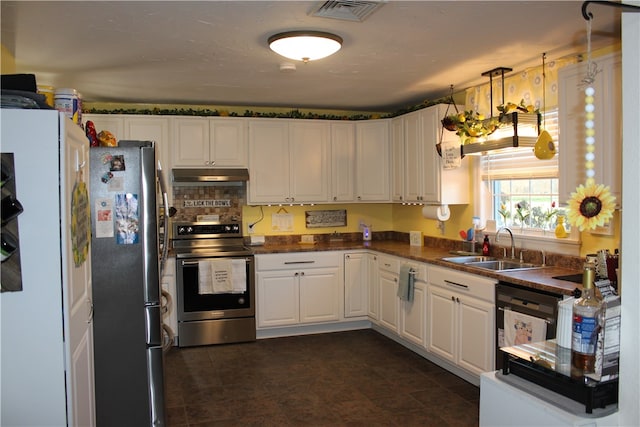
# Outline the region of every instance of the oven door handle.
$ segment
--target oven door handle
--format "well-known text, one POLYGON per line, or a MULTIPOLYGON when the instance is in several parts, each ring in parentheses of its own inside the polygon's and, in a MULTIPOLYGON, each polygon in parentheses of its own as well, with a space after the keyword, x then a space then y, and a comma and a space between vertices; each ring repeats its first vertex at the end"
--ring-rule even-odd
MULTIPOLYGON (((550 318, 540 318, 543 320, 548 324, 554 324, 555 322, 550 318)), ((508 308, 499 307, 497 308, 500 312, 501 311, 512 310, 508 308)), ((537 316, 533 316, 531 317, 535 317, 537 316)), ((515 311, 514 309, 513 311, 515 311)))
MULTIPOLYGON (((185 260, 181 261, 181 263, 182 266, 195 265, 199 265, 199 262, 197 261, 186 261, 185 260)), ((250 262, 250 260, 249 258, 245 258, 246 263, 247 262, 250 262)))

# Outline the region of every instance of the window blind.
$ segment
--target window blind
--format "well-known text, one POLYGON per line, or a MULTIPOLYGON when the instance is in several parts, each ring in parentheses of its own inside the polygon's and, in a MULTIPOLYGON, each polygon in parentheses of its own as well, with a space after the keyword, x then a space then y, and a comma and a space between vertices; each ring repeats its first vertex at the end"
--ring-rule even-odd
POLYGON ((558 110, 555 108, 544 113, 542 122, 544 128, 550 133, 556 146, 556 154, 552 159, 546 160, 540 160, 536 158, 531 147, 525 148, 513 148, 487 153, 481 157, 482 179, 486 181, 501 179, 522 179, 545 178, 558 178, 559 164, 558 158, 560 151, 558 136, 558 110))

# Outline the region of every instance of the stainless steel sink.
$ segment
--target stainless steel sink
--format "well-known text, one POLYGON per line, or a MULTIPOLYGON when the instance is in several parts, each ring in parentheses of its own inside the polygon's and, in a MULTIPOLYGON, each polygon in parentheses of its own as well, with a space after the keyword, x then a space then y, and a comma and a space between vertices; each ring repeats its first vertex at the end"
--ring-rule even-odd
POLYGON ((464 264, 476 262, 484 262, 495 261, 496 259, 495 257, 485 256, 457 256, 453 257, 448 257, 442 258, 442 260, 459 264, 464 264))
POLYGON ((493 260, 485 261, 469 262, 463 263, 467 266, 481 268, 490 270, 495 271, 503 271, 510 270, 508 271, 530 269, 543 268, 535 264, 527 263, 523 262, 519 262, 515 260, 493 260))

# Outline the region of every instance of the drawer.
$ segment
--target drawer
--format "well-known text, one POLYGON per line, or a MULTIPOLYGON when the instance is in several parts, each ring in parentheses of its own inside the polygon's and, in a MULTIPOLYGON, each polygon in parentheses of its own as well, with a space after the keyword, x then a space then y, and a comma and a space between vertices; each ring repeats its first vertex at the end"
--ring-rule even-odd
POLYGON ((414 276, 415 280, 427 283, 427 265, 423 263, 411 261, 402 260, 399 266, 408 265, 416 272, 414 276))
POLYGON ((497 280, 446 268, 437 266, 429 266, 428 271, 428 283, 439 286, 446 289, 494 303, 495 301, 495 287, 497 280))
POLYGON ((400 260, 395 257, 384 255, 378 255, 378 264, 379 270, 387 271, 395 274, 399 274, 399 268, 400 260))
POLYGON ((295 253, 255 255, 256 267, 256 271, 295 269, 319 268, 328 267, 340 267, 342 263, 343 259, 342 253, 336 252, 295 252, 295 253))

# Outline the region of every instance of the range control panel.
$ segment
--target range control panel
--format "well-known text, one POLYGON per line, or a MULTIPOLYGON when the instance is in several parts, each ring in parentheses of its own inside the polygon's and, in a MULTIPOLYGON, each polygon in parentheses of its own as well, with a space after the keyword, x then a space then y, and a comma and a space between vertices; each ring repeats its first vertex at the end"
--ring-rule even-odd
POLYGON ((241 224, 237 223, 227 223, 223 224, 219 223, 179 223, 174 223, 174 238, 201 238, 224 237, 236 237, 241 236, 241 224))

